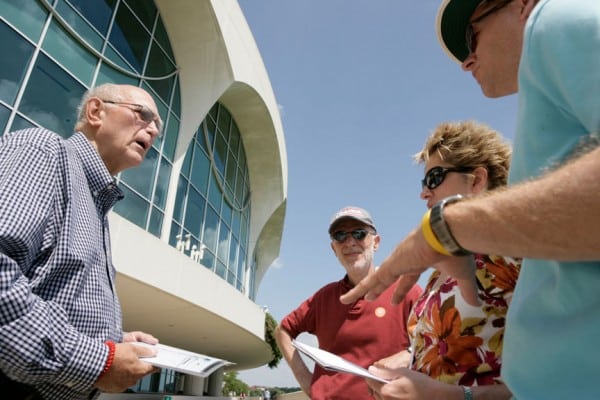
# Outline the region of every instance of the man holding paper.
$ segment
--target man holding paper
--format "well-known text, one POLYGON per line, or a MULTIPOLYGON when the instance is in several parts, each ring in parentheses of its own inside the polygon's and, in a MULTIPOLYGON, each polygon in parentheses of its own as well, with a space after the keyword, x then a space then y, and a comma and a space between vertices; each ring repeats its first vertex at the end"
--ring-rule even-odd
POLYGON ((313 400, 335 399, 340 400, 358 400, 371 398, 366 382, 359 376, 327 370, 316 364, 313 372, 309 370, 291 341, 306 331, 318 338, 320 348, 343 358, 364 368, 387 355, 406 349, 409 345, 406 322, 413 304, 422 292, 418 286, 412 287, 401 305, 395 308, 390 302, 394 287, 384 292, 377 301, 369 302, 361 298, 346 306, 339 302, 339 297, 350 290, 358 282, 374 271, 373 256, 378 247, 380 239, 371 216, 366 210, 356 207, 344 207, 333 216, 329 229, 332 250, 346 271, 346 275, 342 280, 326 285, 283 319, 276 330, 276 338, 283 355, 290 366, 303 391, 313 400))

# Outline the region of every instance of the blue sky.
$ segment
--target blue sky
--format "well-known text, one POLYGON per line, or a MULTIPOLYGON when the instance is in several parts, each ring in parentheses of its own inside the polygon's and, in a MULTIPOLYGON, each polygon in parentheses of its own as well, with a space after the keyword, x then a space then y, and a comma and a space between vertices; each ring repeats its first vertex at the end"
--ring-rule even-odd
MULTIPOLYGON (((324 284, 341 279, 344 272, 331 251, 327 230, 330 217, 345 205, 361 206, 371 212, 383 241, 374 259, 379 264, 406 234, 419 223, 426 206, 419 198, 423 167, 414 163, 411 156, 419 150, 427 137, 439 122, 472 119, 488 124, 511 140, 514 133, 517 100, 515 96, 498 99, 485 99, 473 78, 445 55, 436 38, 434 23, 440 0, 404 1, 400 0, 238 0, 264 61, 281 112, 288 157, 288 203, 280 256, 266 274, 259 288, 256 303, 266 306, 278 321, 324 284)), ((283 359, 276 370, 265 367, 240 372, 239 378, 251 385, 278 386, 298 386, 286 363, 283 359)))

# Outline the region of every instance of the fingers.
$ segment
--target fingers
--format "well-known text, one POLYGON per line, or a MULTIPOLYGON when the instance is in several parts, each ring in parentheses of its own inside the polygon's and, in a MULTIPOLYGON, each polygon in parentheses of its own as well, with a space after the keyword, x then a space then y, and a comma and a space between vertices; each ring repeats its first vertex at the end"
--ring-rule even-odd
POLYGON ((400 303, 408 293, 418 280, 421 274, 417 273, 415 274, 406 274, 400 277, 397 282, 398 282, 391 299, 392 304, 400 304, 400 303))
POLYGON ((468 256, 464 257, 456 257, 450 258, 433 266, 437 269, 450 276, 454 277, 457 281, 463 299, 469 304, 473 306, 481 306, 481 301, 478 295, 478 290, 477 281, 475 273, 476 269, 475 261, 473 256, 468 256))
POLYGON ((402 350, 402 351, 377 361, 373 363, 374 368, 375 367, 389 369, 396 369, 409 367, 412 358, 412 354, 406 350, 402 350))
POLYGON ((378 367, 374 365, 372 365, 368 367, 368 371, 374 375, 389 380, 391 380, 397 376, 397 372, 393 369, 382 367, 378 367))
POLYGON ((123 342, 142 342, 150 344, 156 344, 159 342, 157 338, 150 334, 144 332, 138 331, 134 331, 123 334, 123 342))
POLYGON ((480 298, 478 293, 478 289, 475 277, 474 275, 472 279, 457 280, 458 286, 460 290, 461 294, 463 298, 469 305, 477 307, 481 306, 482 302, 480 298))
POLYGON ((140 360, 139 356, 151 356, 155 354, 155 350, 147 345, 142 345, 131 343, 120 343, 116 345, 114 359, 108 371, 96 382, 96 386, 102 390, 108 392, 120 392, 133 385, 140 379, 146 375, 158 371, 155 367, 140 360))

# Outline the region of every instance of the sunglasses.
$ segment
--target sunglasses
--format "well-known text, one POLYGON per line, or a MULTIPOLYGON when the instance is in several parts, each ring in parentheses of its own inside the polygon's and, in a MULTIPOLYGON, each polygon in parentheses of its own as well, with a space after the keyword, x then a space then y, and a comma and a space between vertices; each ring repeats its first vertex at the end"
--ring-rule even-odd
MULTIPOLYGON (((477 45, 477 36, 473 28, 473 24, 478 23, 501 9, 513 1, 511 0, 505 0, 498 3, 493 7, 476 18, 470 21, 466 29, 466 45, 470 55, 474 52, 477 45)), ((481 4, 487 3, 487 1, 483 1, 481 4)))
POLYGON ((351 235, 355 239, 361 241, 369 234, 374 234, 374 232, 370 230, 362 228, 354 230, 350 232, 342 231, 337 231, 331 234, 331 238, 337 242, 341 243, 345 242, 347 238, 351 235))
POLYGON ((121 102, 106 100, 101 99, 102 102, 119 106, 129 109, 136 113, 143 122, 147 124, 154 122, 159 133, 159 136, 162 136, 162 124, 160 118, 148 107, 144 105, 133 103, 121 102))
POLYGON ((431 190, 436 188, 442 184, 447 174, 451 172, 456 172, 461 173, 470 172, 474 169, 467 167, 459 167, 449 168, 438 166, 432 168, 426 173, 424 178, 421 180, 422 188, 426 187, 431 190))

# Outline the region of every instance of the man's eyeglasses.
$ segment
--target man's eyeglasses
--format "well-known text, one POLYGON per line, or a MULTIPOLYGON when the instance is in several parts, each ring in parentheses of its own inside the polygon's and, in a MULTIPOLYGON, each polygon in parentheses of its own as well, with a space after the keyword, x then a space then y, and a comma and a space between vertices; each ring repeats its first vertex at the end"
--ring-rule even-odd
POLYGON ((102 102, 119 106, 127 108, 135 112, 139 116, 141 120, 147 124, 154 122, 158 131, 160 137, 162 134, 162 124, 160 118, 148 107, 144 105, 133 103, 121 102, 106 100, 101 99, 102 102))
MULTIPOLYGON (((466 29, 466 44, 470 55, 474 52, 477 45, 477 40, 476 35, 473 28, 473 24, 478 23, 494 13, 498 11, 513 1, 511 0, 504 0, 499 2, 494 6, 476 18, 470 21, 466 29)), ((490 2, 485 0, 481 4, 488 3, 490 2)))
POLYGON ((351 235, 355 239, 361 241, 369 234, 374 234, 374 232, 370 230, 362 228, 354 230, 350 232, 342 231, 337 231, 331 234, 331 238, 337 242, 341 243, 345 242, 347 238, 351 235))
POLYGON ((425 175, 424 179, 421 179, 422 187, 426 187, 431 190, 436 188, 443 183, 447 173, 454 172, 464 173, 467 172, 471 172, 474 168, 462 167, 447 168, 445 167, 437 166, 430 169, 425 175))

